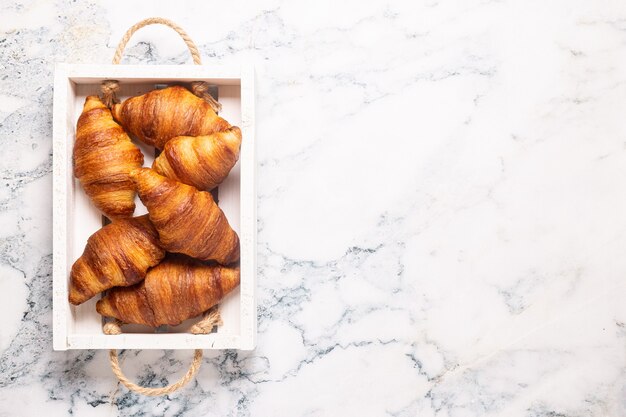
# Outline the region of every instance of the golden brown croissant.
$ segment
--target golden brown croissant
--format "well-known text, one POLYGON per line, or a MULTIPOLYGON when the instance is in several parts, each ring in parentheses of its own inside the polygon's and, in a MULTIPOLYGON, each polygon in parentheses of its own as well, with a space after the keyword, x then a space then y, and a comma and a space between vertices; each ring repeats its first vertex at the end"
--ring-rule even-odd
POLYGON ((154 327, 165 324, 176 325, 189 318, 195 317, 213 306, 238 285, 240 280, 239 267, 226 267, 218 265, 209 266, 190 258, 179 255, 168 255, 160 264, 148 271, 145 280, 133 286, 115 288, 109 291, 106 296, 97 302, 96 309, 101 315, 116 318, 125 323, 143 324, 154 327))
POLYGON ((86 100, 82 113, 78 121, 73 154, 74 174, 97 208, 110 218, 131 217, 135 208, 134 198, 135 194, 134 187, 128 176, 129 172, 143 165, 143 154, 132 142, 121 126, 114 121, 110 111, 97 96, 89 96, 86 100))
POLYGON ((163 151, 155 160, 152 167, 158 173, 169 178, 195 187, 201 190, 211 190, 223 181, 238 160, 241 144, 241 130, 237 127, 232 127, 224 131, 217 132, 207 136, 180 136, 172 139, 166 143, 163 151))
POLYGON ((116 220, 99 230, 89 237, 87 244, 81 257, 73 264, 70 275, 69 298, 70 303, 77 305, 86 301, 98 293, 114 286, 126 286, 134 284, 140 281, 144 278, 148 268, 155 265, 164 257, 165 251, 158 246, 158 234, 147 215, 138 217, 116 220))
POLYGON ((113 107, 113 115, 129 132, 148 144, 162 149, 167 141, 176 136, 197 136, 206 135, 227 129, 231 126, 227 121, 217 115, 206 101, 198 97, 182 86, 174 86, 159 90, 154 90, 143 95, 130 98, 113 107))
POLYGON ((183 253, 192 257, 203 260, 214 260, 225 265, 237 261, 239 257, 239 238, 235 232, 230 226, 224 214, 214 201, 212 196, 209 192, 199 191, 194 187, 169 179, 158 174, 152 169, 142 168, 134 171, 130 174, 137 187, 138 194, 148 210, 150 218, 158 232, 161 246, 171 252, 183 253))

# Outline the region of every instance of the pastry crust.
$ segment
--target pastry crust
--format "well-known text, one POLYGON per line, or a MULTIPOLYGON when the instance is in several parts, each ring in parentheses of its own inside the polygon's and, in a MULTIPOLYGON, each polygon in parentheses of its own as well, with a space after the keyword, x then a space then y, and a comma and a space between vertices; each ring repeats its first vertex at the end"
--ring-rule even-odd
POLYGON ((141 324, 155 327, 161 325, 177 325, 189 318, 195 317, 221 301, 223 297, 239 285, 240 277, 239 267, 226 267, 219 265, 207 265, 182 255, 168 255, 162 262, 147 273, 145 280, 133 286, 116 288, 109 291, 105 297, 98 301, 96 308, 101 315, 116 318, 125 323, 141 324))
POLYGON ((83 110, 77 124, 76 138, 73 151, 73 161, 74 175, 80 182, 86 193, 98 209, 111 219, 123 218, 132 216, 135 208, 134 198, 135 194, 134 186, 129 177, 129 172, 143 165, 143 156, 140 150, 131 142, 130 138, 122 128, 114 121, 110 111, 97 96, 89 96, 86 100, 83 110))
POLYGON ((227 218, 214 201, 212 196, 209 192, 199 191, 194 187, 169 179, 158 174, 152 169, 142 168, 134 171, 130 174, 137 187, 138 193, 142 201, 147 208, 151 220, 158 232, 161 246, 171 252, 182 253, 201 260, 215 260, 221 264, 226 265, 239 260, 239 238, 228 222, 227 218))
POLYGON ((81 257, 73 264, 70 275, 69 296, 70 303, 77 305, 86 301, 98 293, 115 286, 128 286, 143 280, 149 267, 156 265, 165 255, 165 251, 158 245, 158 234, 147 215, 137 217, 117 220, 99 230, 89 237, 87 244, 81 257))
POLYGON ((221 183, 227 176, 239 158, 242 136, 239 127, 232 127, 224 131, 205 136, 182 136, 174 138, 166 143, 163 151, 155 160, 152 167, 159 174, 186 184, 191 185, 200 190, 211 190, 221 183))
POLYGON ((198 136, 207 135, 228 129, 230 125, 227 121, 217 115, 210 105, 204 100, 198 97, 182 86, 173 86, 159 90, 154 90, 143 95, 130 98, 119 104, 113 105, 113 114, 116 120, 128 131, 147 144, 163 149, 167 141, 178 136, 198 136))

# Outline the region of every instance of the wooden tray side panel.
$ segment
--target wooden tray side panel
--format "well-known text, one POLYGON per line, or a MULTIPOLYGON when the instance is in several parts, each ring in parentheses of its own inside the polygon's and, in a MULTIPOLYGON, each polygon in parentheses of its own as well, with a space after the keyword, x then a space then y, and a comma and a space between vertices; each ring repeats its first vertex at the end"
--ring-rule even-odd
POLYGON ((255 104, 255 76, 253 67, 247 67, 242 70, 241 97, 242 119, 242 134, 245 139, 242 144, 242 148, 240 160, 241 166, 241 231, 240 236, 242 243, 241 283, 240 287, 241 295, 240 311, 241 329, 241 344, 240 349, 247 350, 253 350, 256 344, 257 325, 256 288, 256 244, 257 240, 256 203, 256 192, 257 186, 256 167, 255 104))

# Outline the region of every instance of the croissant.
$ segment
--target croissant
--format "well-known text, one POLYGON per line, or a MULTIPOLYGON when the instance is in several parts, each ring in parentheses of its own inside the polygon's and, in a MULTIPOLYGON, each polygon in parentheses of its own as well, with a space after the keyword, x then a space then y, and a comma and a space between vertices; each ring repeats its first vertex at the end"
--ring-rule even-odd
POLYGON ((114 105, 113 112, 115 119, 131 133, 148 144, 162 149, 167 141, 176 136, 197 136, 206 135, 227 129, 231 126, 227 121, 217 115, 206 101, 198 97, 182 86, 174 86, 159 90, 154 90, 143 95, 130 98, 119 104, 114 105))
POLYGON ((207 136, 181 136, 171 139, 166 143, 163 151, 155 160, 152 167, 159 174, 195 187, 201 190, 211 190, 223 181, 238 160, 241 143, 241 130, 237 127, 232 127, 224 131, 217 132, 207 136))
POLYGON ((209 192, 199 191, 194 187, 169 179, 158 174, 154 170, 147 168, 143 168, 132 171, 130 175, 136 186, 141 200, 147 208, 151 220, 158 232, 161 246, 168 251, 182 253, 201 260, 214 260, 225 265, 237 261, 239 257, 239 239, 236 233, 230 226, 224 214, 214 201, 212 196, 209 192))
POLYGON ((144 278, 149 267, 154 266, 164 257, 165 251, 158 246, 158 234, 146 214, 139 217, 116 220, 96 232, 88 238, 87 244, 81 257, 73 264, 70 275, 69 298, 70 303, 77 305, 86 301, 98 293, 114 286, 128 286, 136 283, 144 278))
POLYGON ((73 155, 74 174, 96 207, 108 217, 113 219, 132 216, 135 208, 134 198, 135 194, 134 187, 128 176, 129 172, 143 165, 143 154, 132 142, 121 126, 114 121, 110 111, 97 96, 89 96, 86 100, 82 113, 78 120, 73 155))
POLYGON ((155 327, 165 324, 176 325, 187 319, 198 315, 212 307, 239 284, 240 278, 239 266, 234 268, 217 265, 208 266, 188 257, 168 255, 160 264, 148 271, 145 280, 133 286, 114 288, 96 303, 96 309, 101 315, 116 318, 126 323, 142 324, 155 327))

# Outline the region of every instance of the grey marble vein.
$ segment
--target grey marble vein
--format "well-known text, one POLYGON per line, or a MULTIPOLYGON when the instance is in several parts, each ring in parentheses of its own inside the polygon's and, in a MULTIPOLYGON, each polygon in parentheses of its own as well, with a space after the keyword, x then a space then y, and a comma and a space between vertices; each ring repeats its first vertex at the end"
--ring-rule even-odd
MULTIPOLYGON (((626 257, 626 200, 623 196, 626 132, 622 108, 626 93, 626 4, 593 2, 437 1, 308 2, 275 0, 211 3, 182 0, 171 3, 25 0, 0 2, 0 137, 5 155, 0 161, 0 309, 0 416, 153 416, 430 416, 617 417, 626 415, 626 257), (180 23, 195 39, 207 63, 254 62, 257 71, 259 344, 255 352, 207 351, 198 377, 184 390, 163 398, 139 397, 119 385, 109 369, 107 351, 53 351, 51 341, 51 151, 54 62, 108 63, 126 27, 149 15, 161 15, 180 23)), ((191 359, 191 351, 122 351, 122 366, 129 376, 145 386, 161 386, 181 377, 191 359)), ((124 63, 183 64, 190 60, 183 44, 165 30, 152 29, 136 33, 125 52, 124 63)))

